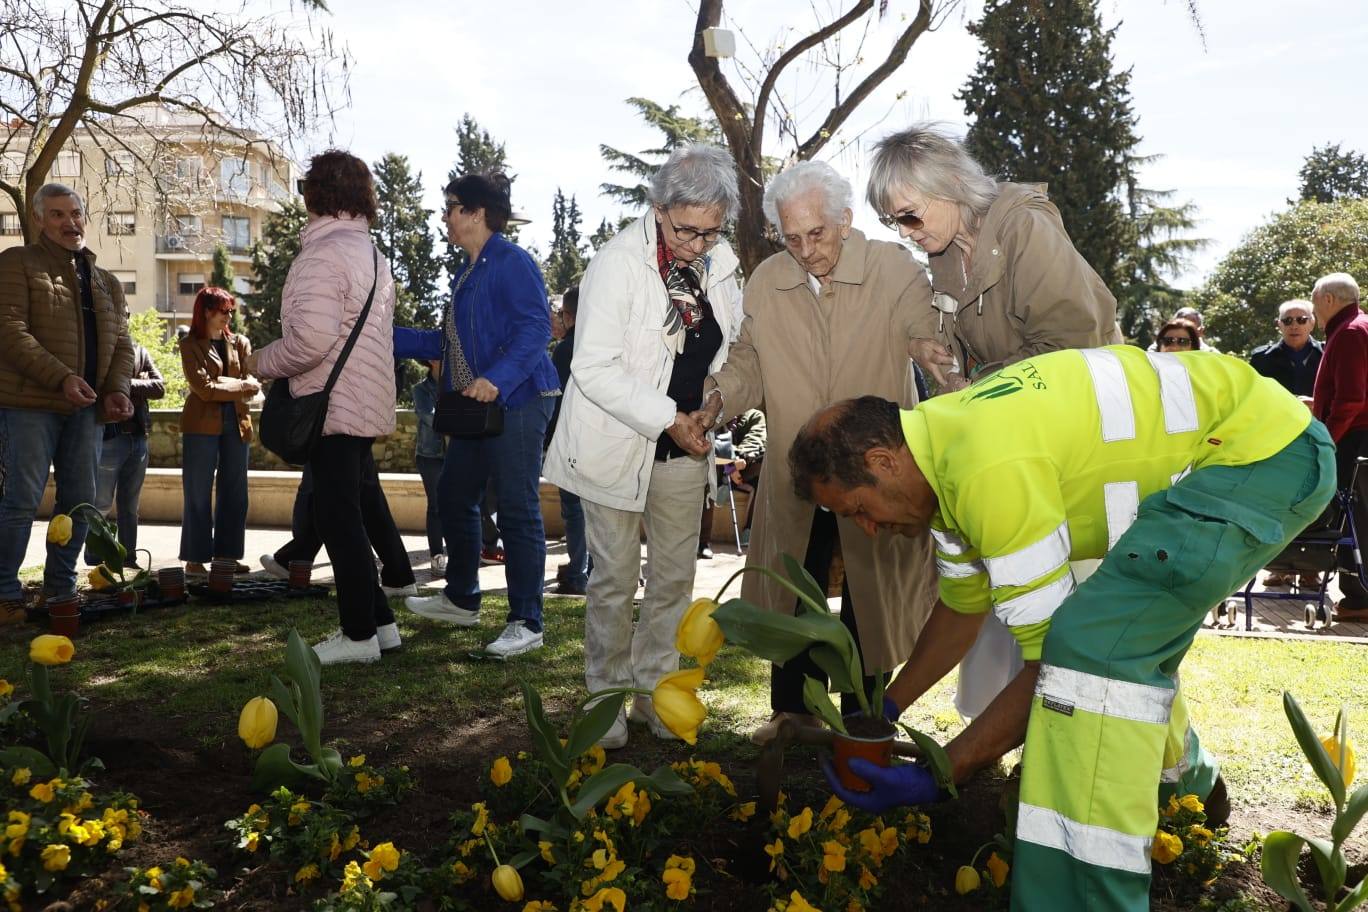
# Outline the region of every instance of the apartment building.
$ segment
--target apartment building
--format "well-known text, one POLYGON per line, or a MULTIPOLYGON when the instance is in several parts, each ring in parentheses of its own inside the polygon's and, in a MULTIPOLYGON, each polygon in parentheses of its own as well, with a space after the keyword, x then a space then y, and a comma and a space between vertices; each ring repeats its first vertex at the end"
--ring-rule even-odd
MULTIPOLYGON (((100 263, 122 282, 131 313, 154 309, 168 322, 168 333, 176 324, 189 323, 194 296, 210 279, 214 249, 221 244, 228 250, 238 294, 251 289, 250 245, 260 238, 266 218, 294 193, 299 168, 269 139, 248 133, 240 137, 206 129, 200 118, 157 106, 138 108, 136 122, 102 131, 79 127, 50 170, 48 180, 70 185, 81 193, 89 208, 86 239, 100 263)), ((21 168, 27 136, 20 130, 6 135, 0 160, 0 174, 13 181, 21 168)), ((0 249, 23 242, 18 215, 10 198, 0 195, 0 249)))

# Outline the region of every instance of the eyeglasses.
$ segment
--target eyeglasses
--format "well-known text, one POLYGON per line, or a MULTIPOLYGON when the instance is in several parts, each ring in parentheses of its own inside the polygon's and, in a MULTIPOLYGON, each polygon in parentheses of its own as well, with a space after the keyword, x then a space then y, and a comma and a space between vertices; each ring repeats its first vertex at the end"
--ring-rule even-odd
POLYGON ((1191 338, 1184 336, 1165 336, 1159 340, 1161 345, 1180 347, 1192 347, 1193 343, 1191 338))
POLYGON ((909 209, 902 212, 891 214, 886 214, 879 217, 879 221, 887 228, 891 230, 896 230, 896 226, 901 226, 913 230, 920 230, 925 224, 923 218, 916 215, 909 209))
POLYGON ((722 234, 721 226, 711 229, 698 229, 691 226, 677 226, 673 221, 667 209, 662 208, 661 211, 678 240, 686 244, 691 243, 696 240, 702 240, 707 247, 715 244, 722 234))
POLYGON ((1304 316, 1287 316, 1279 318, 1279 322, 1285 326, 1291 326, 1294 322, 1299 325, 1304 325, 1311 321, 1312 317, 1304 316))
POLYGON ((450 216, 450 215, 454 209, 462 205, 458 199, 447 199, 444 204, 442 216, 444 219, 450 216))

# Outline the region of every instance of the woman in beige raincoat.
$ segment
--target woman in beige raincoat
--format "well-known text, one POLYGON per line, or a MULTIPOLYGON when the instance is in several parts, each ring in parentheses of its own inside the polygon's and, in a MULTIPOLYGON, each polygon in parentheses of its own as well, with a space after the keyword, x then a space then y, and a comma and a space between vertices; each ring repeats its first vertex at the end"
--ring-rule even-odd
MULTIPOLYGON (((922 123, 886 137, 875 146, 866 198, 886 225, 918 244, 929 256, 935 310, 921 311, 912 331, 911 354, 943 391, 956 389, 1003 366, 1049 351, 1122 343, 1114 297, 1070 241, 1057 209, 1039 189, 991 179, 956 139, 922 123)), ((961 666, 957 706, 964 716, 975 717, 1022 667, 1020 649, 1003 626, 990 617, 961 666)), ((1075 568, 1076 578, 1091 572, 1096 562, 1075 568)))
MULTIPOLYGON (((705 383, 705 422, 721 421, 756 407, 765 413, 769 437, 747 563, 783 571, 782 553, 803 561, 820 583, 825 583, 838 539, 846 573, 841 618, 855 631, 867 673, 890 671, 907 658, 932 604, 934 576, 927 536, 865 535, 852 520, 816 509, 793 494, 787 461, 788 448, 806 419, 831 401, 868 394, 883 396, 909 408, 918 400, 907 346, 919 316, 930 312, 931 290, 924 270, 901 244, 869 240, 851 225, 851 185, 825 163, 801 162, 776 177, 767 189, 764 204, 768 219, 778 227, 787 248, 762 262, 745 284, 741 335, 728 354, 726 364, 705 383)), ((785 713, 812 724, 800 698, 804 675, 824 679, 822 672, 804 655, 773 671, 771 701, 775 717, 752 736, 761 744, 774 736, 785 713)), ((758 574, 746 574, 741 594, 766 609, 793 613, 796 603, 791 593, 758 574)))

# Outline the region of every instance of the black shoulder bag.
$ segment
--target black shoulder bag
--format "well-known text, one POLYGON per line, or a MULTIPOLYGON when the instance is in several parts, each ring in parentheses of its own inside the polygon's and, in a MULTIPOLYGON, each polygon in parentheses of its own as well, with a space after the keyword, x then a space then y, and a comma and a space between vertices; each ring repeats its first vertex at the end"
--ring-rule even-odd
POLYGON ((378 274, 378 250, 372 248, 376 274, 366 301, 322 391, 296 397, 290 395, 288 377, 273 380, 267 393, 260 421, 260 439, 263 446, 289 464, 302 466, 307 462, 316 443, 321 437, 327 413, 329 396, 364 326, 373 302, 378 274))

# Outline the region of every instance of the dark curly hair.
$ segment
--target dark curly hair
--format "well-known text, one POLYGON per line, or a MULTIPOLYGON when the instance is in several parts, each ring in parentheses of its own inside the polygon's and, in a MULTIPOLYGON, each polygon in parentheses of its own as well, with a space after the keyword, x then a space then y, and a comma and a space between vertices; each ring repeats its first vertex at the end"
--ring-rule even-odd
POLYGON ((377 217, 378 204, 373 177, 365 162, 359 158, 341 150, 330 149, 312 158, 303 182, 303 194, 306 208, 315 214, 327 216, 361 216, 373 223, 377 217))
POLYGON ((450 182, 445 189, 445 193, 459 201, 463 212, 468 212, 483 209, 486 226, 492 232, 503 232, 511 216, 511 180, 501 172, 492 172, 488 174, 465 175, 450 182))
POLYGON ((874 396, 843 400, 810 419, 799 432, 789 451, 788 460, 795 493, 803 500, 811 501, 813 485, 818 482, 837 483, 847 488, 875 485, 876 479, 866 466, 865 453, 876 447, 898 448, 905 446, 898 403, 874 396))

